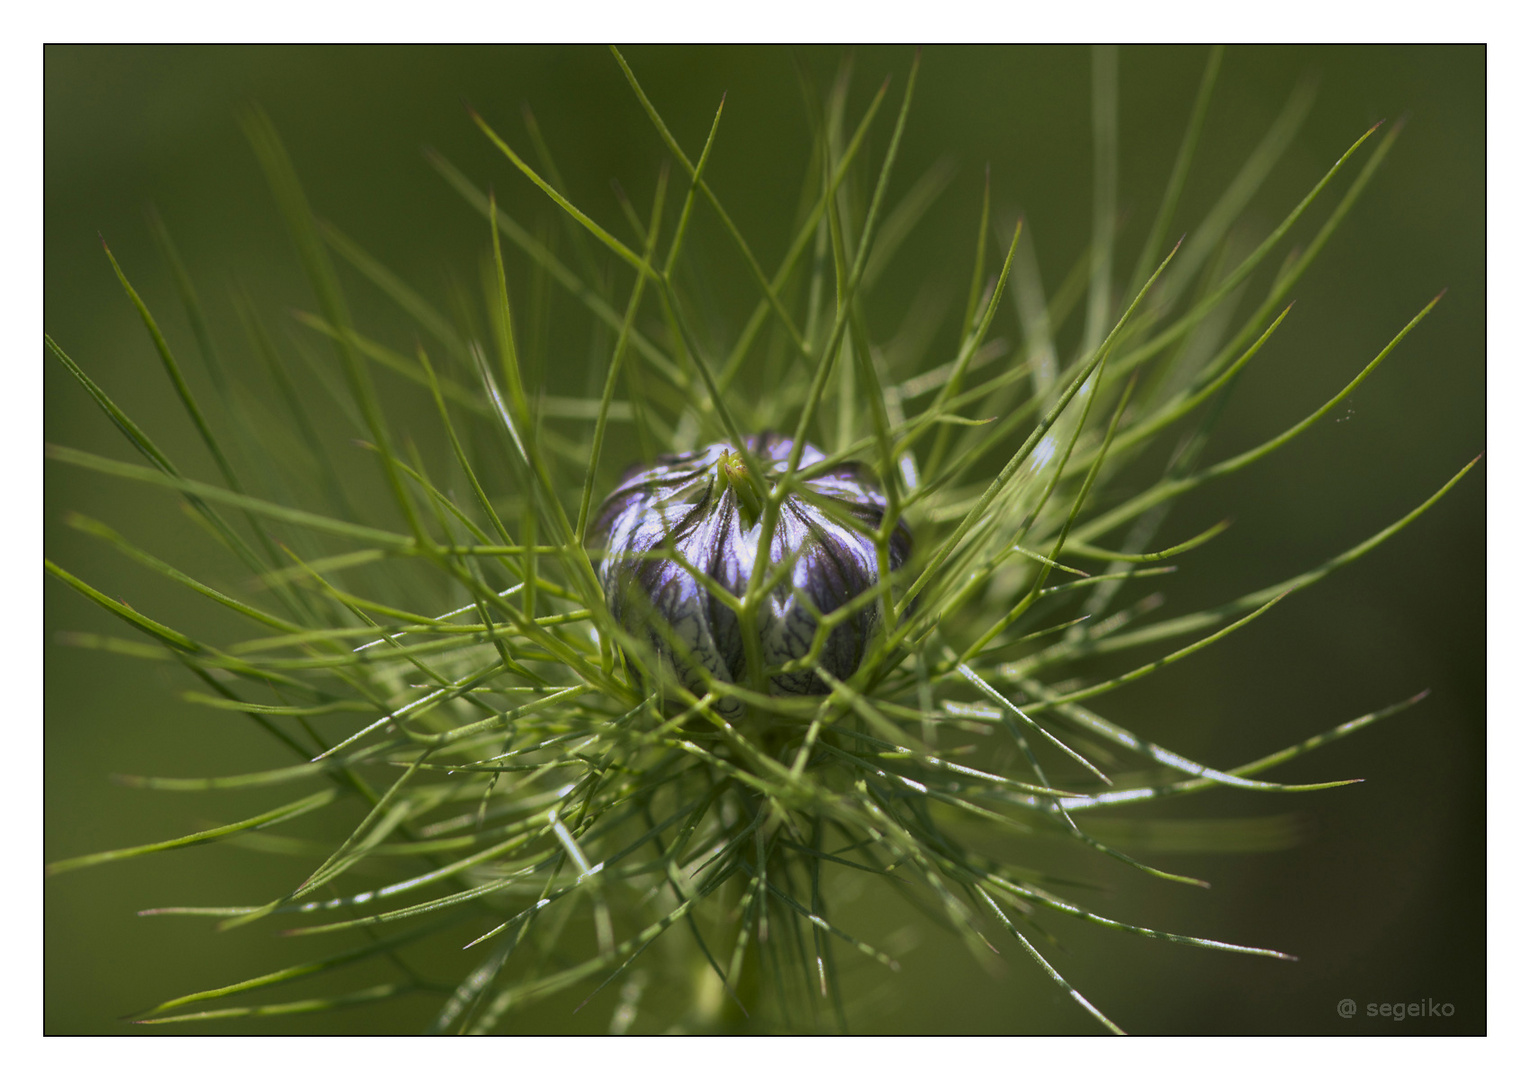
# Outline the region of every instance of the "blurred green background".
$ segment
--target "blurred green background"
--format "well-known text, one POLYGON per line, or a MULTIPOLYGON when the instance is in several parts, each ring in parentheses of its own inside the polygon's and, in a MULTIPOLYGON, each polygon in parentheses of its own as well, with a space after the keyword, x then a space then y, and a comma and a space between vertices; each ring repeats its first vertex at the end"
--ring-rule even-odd
MULTIPOLYGON (((1200 952, 1051 919, 1055 959, 1080 989, 1130 1031, 1194 1033, 1465 1033, 1485 1031, 1485 485, 1481 468, 1401 536, 1206 653, 1100 701, 1100 711, 1147 737, 1214 765, 1241 762, 1428 687, 1425 704, 1280 772, 1285 781, 1365 776, 1366 784, 1303 796, 1202 795, 1174 810, 1195 816, 1300 813, 1306 840, 1291 850, 1255 855, 1157 855, 1156 862, 1213 881, 1203 892, 1089 866, 1108 889, 1097 910, 1141 925, 1282 949, 1302 957, 1294 964, 1200 952), (1364 1017, 1367 1001, 1451 1001, 1455 1017, 1394 1023, 1364 1017), (1339 1018, 1339 999, 1359 1001, 1361 1017, 1339 1018)), ((266 108, 286 142, 314 207, 419 290, 442 302, 453 278, 475 288, 485 228, 420 155, 431 144, 526 221, 554 223, 550 205, 471 126, 463 100, 524 149, 520 104, 531 104, 578 206, 624 235, 610 179, 645 206, 664 151, 604 49, 536 47, 54 47, 45 50, 45 327, 192 476, 214 475, 99 247, 103 236, 191 369, 196 347, 143 214, 154 203, 180 246, 228 365, 252 366, 229 294, 244 288, 273 323, 312 302, 236 116, 250 102, 266 108)), ((1243 380, 1207 460, 1255 445, 1329 398, 1444 286, 1450 295, 1349 403, 1272 458, 1183 502, 1162 535, 1185 536, 1226 515, 1236 519, 1229 535, 1179 561, 1168 614, 1231 598, 1318 564, 1410 510, 1485 446, 1485 49, 1475 47, 1230 48, 1174 236, 1192 226, 1235 173, 1300 79, 1318 79, 1318 104, 1244 218, 1252 235, 1272 227, 1359 134, 1380 118, 1409 117, 1401 142, 1295 295, 1295 310, 1243 380)), ((874 337, 890 335, 926 280, 966 283, 986 163, 999 220, 1025 213, 1047 284, 1055 287, 1090 239, 1089 51, 1081 48, 927 48, 893 193, 948 156, 956 176, 895 263, 869 310, 874 337)), ((45 852, 49 860, 159 839, 264 808, 264 801, 125 790, 108 774, 219 775, 284 764, 278 748, 238 718, 181 702, 185 679, 134 660, 57 645, 58 631, 120 632, 112 619, 51 579, 46 583, 45 852)), ((291 884, 286 860, 214 845, 62 876, 45 882, 45 1030, 55 1034, 144 1032, 115 1018, 165 998, 251 976, 313 953, 259 928, 218 936, 207 924, 136 918, 144 906, 250 902, 291 884)), ((645 47, 626 54, 684 147, 695 155, 723 91, 728 103, 708 177, 767 267, 784 251, 810 146, 792 53, 784 48, 645 47)), ((216 633, 226 624, 60 520, 72 508, 101 519, 162 558, 234 589, 242 580, 166 494, 47 464, 44 547, 52 559, 161 621, 216 633)), ((1094 1024, 1018 954, 997 979, 981 970, 952 936, 923 927, 900 975, 857 974, 858 1032, 1092 1032, 1094 1024)), ((1164 185, 1206 60, 1203 48, 1129 48, 1120 53, 1122 260, 1130 265, 1164 185)), ((63 370, 45 355, 47 440, 127 460, 133 453, 63 370)), ((416 1030, 418 1002, 195 1031, 416 1030)), ((746 274, 708 221, 712 318, 727 331, 751 296, 746 274)), ((886 74, 900 94, 911 48, 854 49, 856 115, 886 74)), ((407 352, 413 333, 396 311, 359 284, 349 296, 364 330, 407 352)), ((589 334, 570 303, 546 333, 578 350, 557 371, 565 392, 584 392, 589 334)), ((562 1000, 518 1021, 512 1030, 602 1029, 610 1008, 573 1018, 562 1000)), ((846 52, 825 47, 796 54, 823 87, 846 52)), ((863 925, 891 931, 918 919, 902 908, 862 912, 863 925)), ((362 451, 335 443, 361 475, 376 470, 362 451)), ((891 109, 877 127, 873 153, 886 145, 891 109)), ((409 422, 412 407, 393 386, 390 401, 409 422)), ((997 332, 1015 334, 1010 308, 997 332)))

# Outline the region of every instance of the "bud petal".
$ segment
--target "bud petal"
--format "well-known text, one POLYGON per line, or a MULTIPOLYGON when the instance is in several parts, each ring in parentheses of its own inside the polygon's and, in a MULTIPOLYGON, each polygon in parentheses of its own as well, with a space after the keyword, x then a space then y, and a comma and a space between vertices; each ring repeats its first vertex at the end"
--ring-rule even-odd
MULTIPOLYGON (((768 433, 749 439, 748 448, 768 475, 750 478, 744 457, 728 444, 713 444, 691 454, 662 456, 654 466, 631 468, 597 512, 590 536, 606 546, 599 573, 611 612, 626 631, 651 647, 667 676, 697 695, 705 693, 707 678, 736 684, 745 681, 746 652, 738 614, 725 597, 743 597, 752 575, 764 526, 761 493, 784 474, 792 440, 768 433)), ((813 670, 780 671, 782 665, 809 656, 820 620, 878 583, 877 546, 868 534, 880 528, 888 503, 868 469, 851 461, 801 483, 805 491, 785 497, 770 537, 766 577, 790 560, 791 571, 760 606, 754 627, 771 694, 823 695, 829 689, 813 670)), ((881 620, 879 604, 869 602, 829 632, 815 662, 837 679, 848 679, 860 666, 881 620)), ((895 571, 910 555, 913 536, 900 520, 889 541, 888 568, 895 571)), ((824 461, 822 452, 806 444, 800 462, 804 468, 824 461)), ((742 706, 729 696, 715 705, 725 715, 741 715, 742 706)))

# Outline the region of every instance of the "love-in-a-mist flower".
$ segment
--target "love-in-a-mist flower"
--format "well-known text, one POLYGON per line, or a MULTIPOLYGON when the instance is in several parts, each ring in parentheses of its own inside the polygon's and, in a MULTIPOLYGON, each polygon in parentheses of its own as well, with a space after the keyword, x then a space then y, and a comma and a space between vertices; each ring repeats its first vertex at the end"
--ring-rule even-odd
MULTIPOLYGON (((766 518, 762 497, 785 472, 794 443, 788 438, 766 432, 745 442, 763 475, 750 477, 746 456, 724 442, 629 470, 600 508, 590 535, 606 549, 599 573, 612 614, 626 631, 647 645, 669 676, 696 695, 706 693, 707 679, 747 686, 748 653, 738 611, 723 597, 744 598, 756 563, 766 518)), ((837 611, 904 563, 912 548, 912 535, 901 520, 890 533, 885 567, 880 567, 874 535, 882 524, 888 504, 869 468, 850 461, 799 482, 802 489, 783 498, 771 533, 763 580, 779 579, 753 614, 761 668, 771 694, 825 694, 828 689, 814 665, 842 681, 858 670, 880 625, 882 603, 868 600, 829 630, 812 664, 782 671, 782 666, 810 655, 821 617, 837 611)), ((805 443, 798 468, 807 469, 826 460, 823 452, 805 443)), ((715 705, 726 715, 743 711, 736 698, 725 695, 715 705)))

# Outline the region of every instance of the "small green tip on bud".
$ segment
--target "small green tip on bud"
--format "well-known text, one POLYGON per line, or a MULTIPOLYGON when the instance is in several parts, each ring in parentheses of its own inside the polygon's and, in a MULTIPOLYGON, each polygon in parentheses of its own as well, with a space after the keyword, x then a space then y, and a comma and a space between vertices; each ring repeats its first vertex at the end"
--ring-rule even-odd
POLYGON ((746 528, 753 528, 763 514, 763 504, 755 487, 746 462, 741 454, 735 451, 718 458, 717 469, 719 478, 735 496, 746 528))

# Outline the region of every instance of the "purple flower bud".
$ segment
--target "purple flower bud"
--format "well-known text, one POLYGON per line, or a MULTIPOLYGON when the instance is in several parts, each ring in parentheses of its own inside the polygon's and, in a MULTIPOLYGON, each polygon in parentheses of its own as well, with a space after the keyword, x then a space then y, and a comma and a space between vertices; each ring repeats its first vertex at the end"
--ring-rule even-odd
MULTIPOLYGON (((766 474, 756 487, 742 455, 727 443, 712 444, 691 454, 662 456, 656 465, 630 469, 598 511, 588 535, 607 549, 599 573, 611 612, 624 629, 651 647, 672 678, 698 696, 706 691, 702 670, 719 682, 746 683, 746 655, 738 615, 700 579, 706 578, 732 597, 743 597, 753 572, 763 527, 761 495, 784 473, 793 441, 770 432, 750 438, 746 445, 766 474)), ((879 578, 876 547, 869 535, 881 526, 888 504, 868 468, 851 461, 800 483, 804 491, 785 497, 770 539, 766 576, 790 560, 790 573, 758 607, 755 629, 770 693, 823 695, 829 689, 813 670, 780 671, 780 666, 809 654, 819 620, 873 586, 879 578)), ((879 604, 870 601, 830 631, 815 662, 837 679, 847 679, 859 668, 880 622, 879 604)), ((900 567, 911 552, 912 536, 901 520, 889 539, 888 570, 900 567)), ((826 456, 812 445, 803 445, 800 469, 822 462, 826 456)), ((714 705, 723 715, 738 716, 743 708, 731 696, 714 705)))

